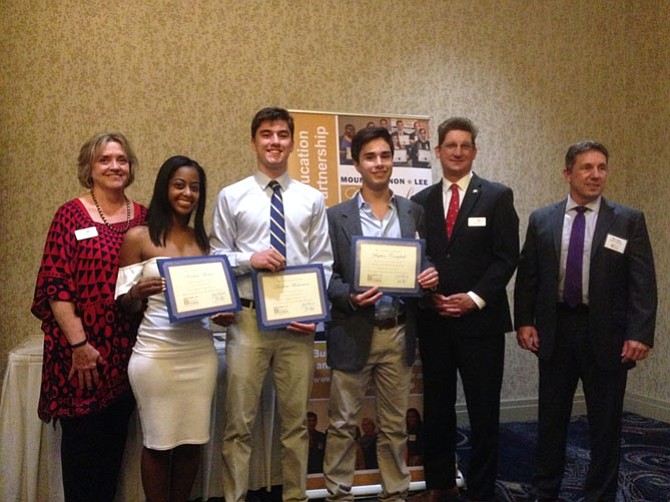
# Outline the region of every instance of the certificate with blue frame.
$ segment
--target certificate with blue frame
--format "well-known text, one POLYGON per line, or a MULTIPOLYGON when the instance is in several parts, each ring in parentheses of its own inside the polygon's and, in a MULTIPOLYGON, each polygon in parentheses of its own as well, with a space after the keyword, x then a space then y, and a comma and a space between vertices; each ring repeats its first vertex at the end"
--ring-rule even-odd
POLYGON ((232 312, 241 310, 241 305, 234 276, 226 255, 221 255, 162 259, 158 259, 157 263, 161 276, 165 279, 166 287, 165 293, 170 322, 177 322, 210 315, 222 312, 232 312))
POLYGON ((261 329, 268 330, 284 328, 293 322, 306 323, 316 323, 330 320, 330 314, 324 270, 322 264, 315 264, 288 267, 280 272, 258 271, 252 273, 255 303, 258 322, 261 329))
POLYGON ((383 293, 401 296, 420 296, 422 292, 417 277, 421 271, 424 243, 423 239, 408 239, 378 238, 358 236, 353 239, 355 261, 354 282, 353 288, 357 291, 364 291, 372 287, 378 287, 383 293))

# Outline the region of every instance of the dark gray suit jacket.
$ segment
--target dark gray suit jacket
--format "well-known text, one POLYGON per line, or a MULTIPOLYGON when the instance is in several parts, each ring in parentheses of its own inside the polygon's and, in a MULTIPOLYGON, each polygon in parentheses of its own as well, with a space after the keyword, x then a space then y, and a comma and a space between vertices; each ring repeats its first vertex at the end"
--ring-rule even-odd
MULTIPOLYGON (((374 306, 356 309, 351 306, 349 295, 353 292, 355 265, 352 247, 353 237, 363 235, 361 226, 359 209, 355 198, 328 209, 329 230, 334 257, 333 274, 329 284, 328 294, 332 304, 331 312, 332 320, 326 325, 327 353, 327 362, 331 368, 344 371, 359 371, 365 364, 369 356, 374 324, 374 306)), ((402 197, 395 196, 402 238, 414 238, 418 235, 423 236, 424 214, 421 207, 402 197)), ((414 363, 416 344, 416 315, 417 303, 416 299, 404 298, 406 313, 406 361, 409 366, 414 363)), ((424 259, 422 270, 431 265, 424 259)))
MULTIPOLYGON (((624 340, 635 340, 653 347, 657 300, 656 283, 653 256, 644 216, 640 211, 616 204, 602 198, 592 244, 589 281, 589 322, 590 336, 599 366, 605 369, 621 364, 620 354, 624 340), (608 235, 627 240, 625 249, 621 252, 605 247, 608 235)), ((515 285, 515 327, 536 326, 540 340, 539 357, 545 359, 551 357, 555 344, 556 318, 556 305, 559 301, 558 288, 561 239, 566 200, 534 211, 530 216, 525 243, 522 250, 515 285)))

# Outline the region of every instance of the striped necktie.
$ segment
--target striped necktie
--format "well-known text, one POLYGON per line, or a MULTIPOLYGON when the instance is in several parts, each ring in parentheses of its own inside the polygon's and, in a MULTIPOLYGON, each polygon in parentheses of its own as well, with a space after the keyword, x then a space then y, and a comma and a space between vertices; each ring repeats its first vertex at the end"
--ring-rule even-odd
POLYGON ((286 239, 285 224, 283 200, 281 192, 281 185, 275 180, 271 180, 268 186, 274 191, 271 198, 270 223, 270 245, 286 258, 286 239))

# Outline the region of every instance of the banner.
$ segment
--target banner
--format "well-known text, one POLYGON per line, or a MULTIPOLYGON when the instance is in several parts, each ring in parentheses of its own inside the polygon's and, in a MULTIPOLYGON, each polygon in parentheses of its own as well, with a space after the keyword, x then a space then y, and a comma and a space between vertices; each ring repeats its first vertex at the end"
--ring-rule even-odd
POLYGON ((295 123, 294 142, 294 152, 289 159, 288 171, 291 177, 316 188, 323 193, 328 207, 352 198, 360 186, 361 178, 354 166, 351 156, 351 139, 358 130, 367 127, 378 126, 388 128, 394 143, 394 169, 390 184, 394 193, 408 198, 432 184, 431 168, 433 153, 429 137, 429 120, 427 116, 337 114, 324 112, 290 111, 295 123))

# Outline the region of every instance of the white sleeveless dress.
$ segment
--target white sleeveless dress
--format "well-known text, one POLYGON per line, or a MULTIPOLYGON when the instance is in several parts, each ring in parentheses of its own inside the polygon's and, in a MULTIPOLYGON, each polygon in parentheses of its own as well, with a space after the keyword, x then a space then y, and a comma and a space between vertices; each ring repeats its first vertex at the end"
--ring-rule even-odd
MULTIPOLYGON (((132 389, 136 399, 142 428, 144 447, 156 450, 168 450, 183 444, 203 444, 209 441, 211 406, 217 378, 218 360, 211 332, 205 319, 170 324, 164 293, 149 297, 129 363, 128 373, 132 389)), ((116 287, 116 297, 124 294, 143 277, 158 277, 159 273, 155 257, 144 262, 121 268, 116 287)))

